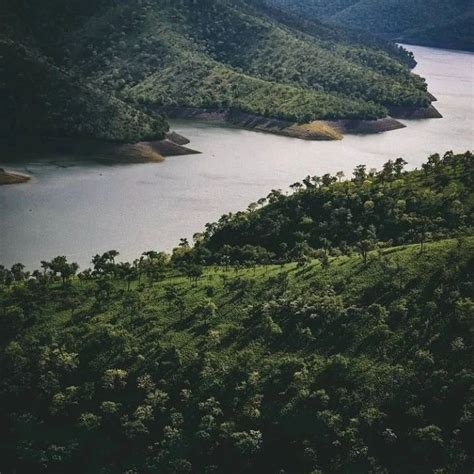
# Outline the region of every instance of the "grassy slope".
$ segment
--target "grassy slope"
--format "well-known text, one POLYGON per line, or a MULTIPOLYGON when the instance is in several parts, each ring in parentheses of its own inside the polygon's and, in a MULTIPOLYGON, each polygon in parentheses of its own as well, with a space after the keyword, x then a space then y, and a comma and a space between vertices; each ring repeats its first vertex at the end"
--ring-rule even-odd
POLYGON ((257 2, 218 0, 214 2, 130 0, 126 2, 65 0, 41 5, 30 0, 8 1, 6 9, 0 11, 8 28, 2 46, 9 61, 3 75, 7 78, 7 92, 15 97, 0 125, 5 134, 31 132, 41 134, 89 137, 126 141, 161 137, 167 126, 160 117, 150 118, 154 105, 178 105, 200 107, 229 107, 256 114, 306 123, 314 119, 358 118, 373 119, 385 116, 389 106, 426 106, 429 102, 424 81, 410 73, 411 58, 392 47, 316 23, 299 26, 298 22, 268 14, 257 2), (22 99, 26 89, 31 91, 28 101, 22 99), (24 77, 18 77, 18 69, 25 71, 24 77), (27 76, 34 76, 36 80, 28 82, 27 76))
POLYGON ((385 107, 397 103, 404 105, 427 105, 424 81, 413 76, 388 50, 370 48, 364 45, 351 45, 347 40, 324 34, 329 40, 297 31, 274 20, 252 6, 220 0, 216 3, 183 1, 171 4, 162 0, 158 2, 119 4, 96 15, 65 38, 64 43, 70 53, 70 64, 95 83, 117 91, 125 97, 145 104, 206 106, 210 107, 229 106, 264 115, 302 120, 321 118, 381 117, 387 113, 385 107))
MULTIPOLYGON (((163 336, 166 332, 165 345, 178 347, 185 358, 191 359, 202 349, 207 337, 207 332, 202 333, 199 329, 203 322, 195 317, 185 318, 181 324, 176 324, 180 316, 178 311, 165 300, 165 288, 170 285, 177 287, 187 308, 195 308, 208 298, 209 287, 213 288, 212 300, 217 304, 219 317, 212 321, 209 329, 222 331, 223 335, 237 326, 241 326, 228 343, 217 349, 220 355, 232 360, 237 352, 253 340, 259 340, 262 334, 252 333, 252 329, 242 332, 243 318, 247 317, 246 306, 266 299, 260 297, 268 290, 272 292, 267 283, 284 275, 288 276, 288 283, 284 290, 293 297, 309 297, 311 293, 321 291, 326 287, 336 288, 344 303, 367 306, 376 303, 385 305, 393 302, 397 277, 391 282, 387 281, 387 268, 384 264, 388 262, 399 264, 402 270, 401 283, 403 289, 396 299, 403 299, 414 287, 421 291, 428 291, 442 274, 445 266, 449 272, 452 264, 451 260, 459 244, 457 240, 451 239, 427 244, 422 255, 418 244, 384 249, 380 254, 375 251, 370 253, 368 266, 364 266, 362 259, 359 255, 331 257, 329 269, 323 269, 316 259, 302 269, 295 263, 280 265, 257 266, 252 269, 238 268, 206 267, 202 277, 196 282, 178 274, 168 276, 165 280, 143 288, 135 281, 131 286, 131 291, 139 291, 147 313, 147 301, 152 312, 146 320, 146 326, 152 332, 140 330, 136 335, 140 338, 137 342, 142 349, 141 354, 146 357, 152 356, 152 352, 147 352, 147 340, 151 343, 150 350, 154 350, 152 339, 157 335, 163 336), (230 289, 226 283, 234 279, 250 282, 251 290, 242 292, 239 288, 230 289)), ((470 262, 474 254, 474 237, 469 237, 461 244, 463 248, 455 265, 464 266, 470 262)), ((99 317, 99 321, 115 323, 117 314, 123 309, 123 304, 119 301, 99 317)), ((70 321, 70 312, 59 312, 56 321, 56 328, 59 334, 68 328, 70 321)), ((50 330, 51 320, 33 329, 39 333, 50 330)), ((126 290, 126 283, 117 283, 116 290, 126 290)), ((88 309, 87 302, 78 312, 88 309)), ((281 291, 277 282, 273 290, 281 291)), ((123 319, 119 324, 128 324, 123 319)), ((292 350, 290 341, 288 350, 292 350)), ((265 344, 264 337, 260 342, 265 344)), ((403 332, 407 328, 399 328, 403 332)))
MULTIPOLYGON (((196 284, 176 275, 152 286, 133 287, 129 293, 123 283, 115 283, 114 298, 106 310, 93 310, 93 285, 75 283, 84 296, 72 319, 70 310, 60 310, 65 303, 60 285, 50 290, 48 296, 34 305, 37 322, 17 337, 23 357, 24 390, 39 394, 34 405, 25 393, 14 401, 7 394, 16 387, 9 368, 2 390, 3 406, 15 406, 16 415, 31 411, 46 420, 46 426, 20 419, 17 430, 2 447, 6 450, 21 439, 29 445, 29 454, 42 447, 46 465, 53 469, 71 444, 78 441, 85 452, 81 439, 95 440, 96 449, 80 464, 91 472, 106 462, 111 472, 137 468, 146 456, 153 458, 154 442, 162 439, 162 430, 174 409, 185 415, 178 434, 187 440, 181 448, 162 445, 159 472, 188 472, 171 467, 181 457, 192 460, 194 472, 204 472, 205 463, 216 464, 219 472, 273 472, 308 472, 304 439, 317 449, 317 463, 326 473, 367 467, 361 455, 354 456, 353 449, 367 449, 373 466, 384 465, 392 472, 425 472, 447 463, 462 473, 473 458, 456 458, 465 445, 467 424, 462 419, 467 388, 461 380, 471 349, 469 337, 461 323, 449 322, 451 298, 464 299, 469 293, 474 243, 472 236, 460 246, 453 240, 429 244, 421 256, 417 245, 384 250, 382 257, 373 252, 366 267, 358 256, 332 258, 330 269, 323 270, 317 262, 298 270, 295 264, 236 271, 210 267, 196 284), (101 428, 78 429, 78 418, 83 411, 100 415, 102 401, 121 402, 120 413, 134 418, 133 411, 147 401, 135 387, 135 378, 150 373, 171 399, 159 405, 156 421, 144 421, 149 430, 122 439, 126 425, 114 425, 104 414, 101 428), (78 354, 79 368, 58 378, 58 385, 49 393, 41 380, 29 379, 29 370, 36 366, 34 349, 28 362, 28 347, 39 344, 78 354), (259 430, 263 433, 265 466, 255 453, 237 453, 224 449, 227 431, 259 430), (204 400, 218 399, 216 435, 214 448, 200 445, 193 434, 204 400), (101 375, 109 368, 126 369, 129 388, 120 394, 99 389, 101 375), (75 386, 92 393, 55 414, 41 415, 43 409, 53 410, 55 393, 67 393, 66 386, 75 386), (218 309, 211 319, 202 318, 199 308, 211 295, 218 309), (381 321, 363 311, 375 303, 390 309, 381 321), (441 426, 440 443, 421 433, 426 425, 441 426), (166 300, 165 290, 170 284, 177 289, 181 305, 166 300), (398 439, 394 445, 379 445, 384 427, 398 439), (332 315, 332 306, 353 308, 350 318, 332 315), (116 442, 121 448, 112 460, 102 457, 116 442), (445 384, 443 398, 434 398, 436 383, 445 384), (48 459, 51 444, 57 444, 57 458, 48 459), (265 324, 265 313, 283 334, 265 324), (181 400, 183 387, 191 394, 187 403, 181 400), (435 302, 428 312, 420 311, 431 299, 435 302), (453 297, 450 281, 458 285, 458 294, 453 297), (458 443, 457 451, 449 451, 450 442, 458 443), (272 302, 268 310, 262 309, 263 302, 272 302), (458 429, 457 441, 453 441, 452 430, 458 429), (306 429, 305 417, 313 420, 306 429)), ((30 466, 25 450, 21 448, 20 465, 30 466)))

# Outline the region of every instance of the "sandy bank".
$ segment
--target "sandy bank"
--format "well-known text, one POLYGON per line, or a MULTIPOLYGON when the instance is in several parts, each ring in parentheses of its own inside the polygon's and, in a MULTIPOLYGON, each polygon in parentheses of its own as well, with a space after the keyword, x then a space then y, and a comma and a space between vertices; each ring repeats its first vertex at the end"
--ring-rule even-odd
POLYGON ((148 142, 141 142, 134 144, 127 144, 116 147, 111 153, 116 157, 121 160, 144 162, 159 162, 170 156, 178 156, 194 154, 199 154, 200 152, 184 146, 189 140, 175 132, 170 132, 164 140, 148 142))
POLYGON ((188 139, 175 132, 169 132, 164 140, 145 142, 126 144, 87 139, 67 138, 35 137, 21 136, 0 140, 0 153, 6 157, 20 155, 28 157, 43 156, 49 159, 54 159, 59 156, 71 157, 88 160, 89 159, 97 161, 128 163, 143 162, 158 162, 169 156, 195 154, 199 152, 183 145, 190 143, 188 139))
POLYGON ((8 172, 2 168, 0 168, 0 185, 5 185, 18 184, 27 182, 31 179, 29 176, 12 172, 8 172))

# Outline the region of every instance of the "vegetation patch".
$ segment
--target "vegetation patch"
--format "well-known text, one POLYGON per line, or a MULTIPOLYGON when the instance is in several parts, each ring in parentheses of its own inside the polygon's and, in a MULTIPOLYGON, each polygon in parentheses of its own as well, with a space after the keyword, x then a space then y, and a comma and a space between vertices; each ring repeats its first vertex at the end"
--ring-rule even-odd
POLYGON ((414 64, 412 56, 401 48, 317 23, 303 24, 270 14, 261 2, 220 0, 196 2, 192 0, 131 0, 127 2, 56 0, 42 6, 29 0, 7 0, 8 21, 1 41, 3 92, 2 109, 7 110, 0 122, 0 133, 7 136, 27 134, 44 136, 79 137, 131 143, 163 139, 168 127, 162 116, 155 111, 162 107, 188 107, 218 110, 225 109, 295 123, 309 123, 316 120, 374 120, 387 116, 389 107, 427 108, 431 102, 425 81, 409 71, 414 64))
POLYGON ((338 140, 342 139, 342 135, 337 130, 333 128, 329 125, 323 122, 315 121, 308 124, 300 124, 291 126, 288 130, 294 131, 299 134, 306 135, 310 138, 317 137, 323 137, 326 139, 334 140, 338 140))
POLYGON ((459 0, 448 2, 441 0, 339 0, 335 1, 327 0, 263 0, 266 4, 288 12, 300 15, 306 19, 318 19, 330 23, 367 31, 387 39, 418 44, 448 48, 474 50, 474 40, 472 34, 472 23, 474 15, 474 9, 470 0, 459 0))
POLYGON ((366 472, 392 473, 469 472, 473 465, 470 413, 474 381, 472 340, 474 240, 472 233, 472 154, 432 156, 422 170, 405 173, 401 161, 387 163, 378 175, 358 166, 354 180, 337 183, 327 177, 297 186, 291 197, 272 192, 269 205, 227 218, 205 236, 197 235, 194 249, 183 239, 171 256, 155 251, 146 252, 133 263, 119 262, 116 250, 92 257, 92 268, 81 271, 63 255, 41 263, 42 268, 31 273, 20 264, 0 269, 0 469, 4 472, 141 472, 145 473, 366 472), (231 247, 236 240, 249 243, 250 228, 260 246, 231 247), (319 240, 301 240, 303 229, 319 240), (273 239, 280 239, 281 249, 274 251, 273 239))

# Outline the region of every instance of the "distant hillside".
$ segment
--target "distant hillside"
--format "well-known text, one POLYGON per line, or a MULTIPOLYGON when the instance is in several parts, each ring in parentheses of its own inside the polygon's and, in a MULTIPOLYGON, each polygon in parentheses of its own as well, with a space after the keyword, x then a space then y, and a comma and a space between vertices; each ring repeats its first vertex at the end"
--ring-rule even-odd
POLYGON ((178 105, 200 107, 229 107, 266 116, 302 121, 326 118, 377 118, 387 114, 386 107, 397 104, 409 106, 426 106, 428 102, 423 81, 411 76, 407 68, 384 51, 367 48, 331 37, 327 40, 301 33, 267 16, 263 12, 244 3, 220 0, 215 2, 142 2, 140 8, 126 3, 105 12, 66 38, 66 44, 71 44, 69 60, 92 80, 118 91, 125 96, 146 105, 178 105), (124 25, 121 31, 117 31, 117 25, 124 25))
POLYGON ((267 4, 310 18, 319 19, 326 22, 348 26, 364 30, 372 34, 378 35, 388 39, 442 47, 474 50, 474 37, 473 33, 474 21, 473 13, 474 9, 472 2, 468 0, 455 0, 451 1, 435 0, 338 0, 334 1, 324 0, 264 0, 267 4))
MULTIPOLYGON (((32 45, 51 64, 83 86, 81 96, 92 108, 85 113, 73 114, 70 120, 82 126, 68 129, 80 135, 90 130, 98 136, 125 140, 154 136, 152 129, 160 136, 166 126, 158 115, 162 107, 224 108, 292 122, 307 122, 318 119, 375 119, 387 116, 392 107, 424 108, 431 104, 424 80, 411 74, 408 66, 414 63, 409 54, 388 44, 374 41, 314 22, 299 26, 297 22, 271 14, 258 2, 220 0, 197 2, 190 0, 142 0, 87 2, 72 0, 50 2, 46 5, 28 0, 8 1, 9 6, 4 16, 15 40, 32 45), (113 107, 122 109, 113 124, 98 115, 100 109, 109 117, 106 106, 93 107, 90 95, 92 89, 103 97, 112 97, 113 107), (135 118, 130 121, 120 119, 131 115, 135 118), (124 101, 134 108, 124 109, 124 101), (93 125, 97 118, 100 127, 93 125)), ((24 81, 16 82, 14 71, 10 71, 12 88, 17 88, 16 96, 21 98, 24 81)), ((58 101, 44 91, 38 91, 48 98, 45 102, 58 106, 58 101)), ((43 131, 58 129, 53 120, 45 122, 43 131)), ((16 126, 25 128, 20 116, 16 126)), ((35 115, 43 107, 38 105, 35 115)))
POLYGON ((142 140, 163 139, 167 126, 163 119, 145 114, 114 97, 90 86, 85 85, 79 80, 56 66, 39 51, 10 40, 0 37, 0 55, 2 59, 0 63, 0 107, 2 111, 0 118, 0 136, 6 137, 23 136, 75 137, 92 138, 113 141, 136 142, 142 140))
POLYGON ((412 30, 407 30, 404 34, 402 40, 408 43, 425 45, 430 46, 440 46, 453 49, 461 49, 469 51, 474 51, 474 8, 469 13, 459 18, 458 17, 442 25, 434 26, 412 30))

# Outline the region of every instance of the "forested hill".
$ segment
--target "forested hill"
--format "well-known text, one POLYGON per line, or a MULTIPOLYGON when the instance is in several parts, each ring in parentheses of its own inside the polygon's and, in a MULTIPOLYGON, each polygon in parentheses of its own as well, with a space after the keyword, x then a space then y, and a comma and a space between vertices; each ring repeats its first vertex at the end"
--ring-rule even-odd
POLYGON ((352 180, 345 180, 343 174, 316 176, 309 176, 291 186, 292 193, 288 195, 279 190, 272 191, 268 196, 250 205, 247 211, 225 215, 216 223, 208 224, 204 233, 200 234, 193 252, 196 260, 243 262, 248 261, 285 261, 289 259, 305 261, 308 257, 317 255, 324 261, 329 255, 354 250, 365 253, 379 245, 398 245, 417 242, 423 245, 428 239, 452 236, 462 229, 469 229, 473 226, 474 182, 474 166, 473 155, 469 152, 462 155, 447 154, 443 157, 432 155, 420 170, 405 172, 403 158, 387 162, 380 171, 367 170, 365 166, 356 167, 352 180))
POLYGON ((9 107, 23 112, 8 124, 8 133, 16 129, 20 132, 34 124, 41 124, 41 110, 49 118, 37 132, 43 134, 60 128, 53 122, 68 116, 72 126, 68 131, 81 135, 97 130, 97 136, 130 139, 148 138, 153 129, 159 137, 167 127, 156 113, 162 105, 230 109, 296 122, 306 122, 316 119, 374 119, 386 116, 391 107, 427 107, 430 101, 424 80, 410 73, 409 66, 414 63, 409 54, 388 44, 368 40, 316 22, 299 28, 297 22, 289 22, 268 13, 258 2, 221 0, 207 1, 132 0, 89 2, 70 0, 41 3, 30 0, 7 0, 0 13, 8 30, 3 32, 2 48, 13 49, 7 53, 7 89, 16 99, 9 107), (38 62, 26 61, 23 52, 19 69, 17 54, 19 49, 32 51, 29 57, 39 54, 43 76, 54 75, 54 87, 48 90, 43 81, 31 92, 38 97, 36 110, 21 102, 22 90, 30 85, 16 75, 31 67, 34 75, 38 75, 38 62), (110 122, 108 106, 100 113, 107 96, 117 112, 119 124, 110 122), (24 124, 29 114, 36 119, 24 124), (75 87, 79 94, 71 94, 71 87, 75 87), (131 130, 125 129, 127 122, 131 123, 131 130), (60 90, 58 97, 54 97, 54 90, 60 90))
MULTIPOLYGON (((255 222, 275 222, 277 208, 299 233, 302 226, 328 233, 328 214, 345 230, 352 227, 360 245, 336 246, 338 235, 313 258, 288 255, 274 266, 267 257, 260 266, 247 250, 247 259, 204 267, 185 258, 193 253, 184 240, 171 257, 156 251, 146 252, 133 263, 118 262, 118 253, 112 250, 92 258, 92 268, 77 274, 78 266, 61 256, 41 263, 41 270, 29 274, 20 263, 0 272, 0 472, 4 473, 285 473, 382 473, 386 474, 471 473, 474 466, 472 435, 473 380, 474 242, 472 235, 472 155, 446 155, 443 159, 433 156, 422 171, 406 174, 392 164, 376 180, 358 167, 356 182, 317 185, 319 190, 299 190, 292 198, 271 194, 276 201, 256 213, 255 222), (393 234, 393 240, 368 243, 359 230, 373 232, 372 225, 380 238, 393 234), (310 201, 320 216, 307 214, 310 201), (411 194, 404 182, 417 189, 411 194)), ((250 236, 238 220, 233 232, 245 242, 250 236)))
POLYGON ((22 140, 27 136, 74 137, 91 138, 112 141, 136 142, 142 140, 154 140, 163 138, 168 126, 160 116, 153 117, 98 89, 92 87, 57 66, 40 51, 34 47, 0 36, 0 75, 2 79, 0 85, 0 137, 15 138, 22 140))
POLYGON ((396 41, 432 46, 470 50, 474 50, 474 8, 471 0, 336 0, 263 0, 268 4, 286 11, 296 13, 305 18, 319 19, 325 22, 342 25, 364 30, 372 34, 396 41))

